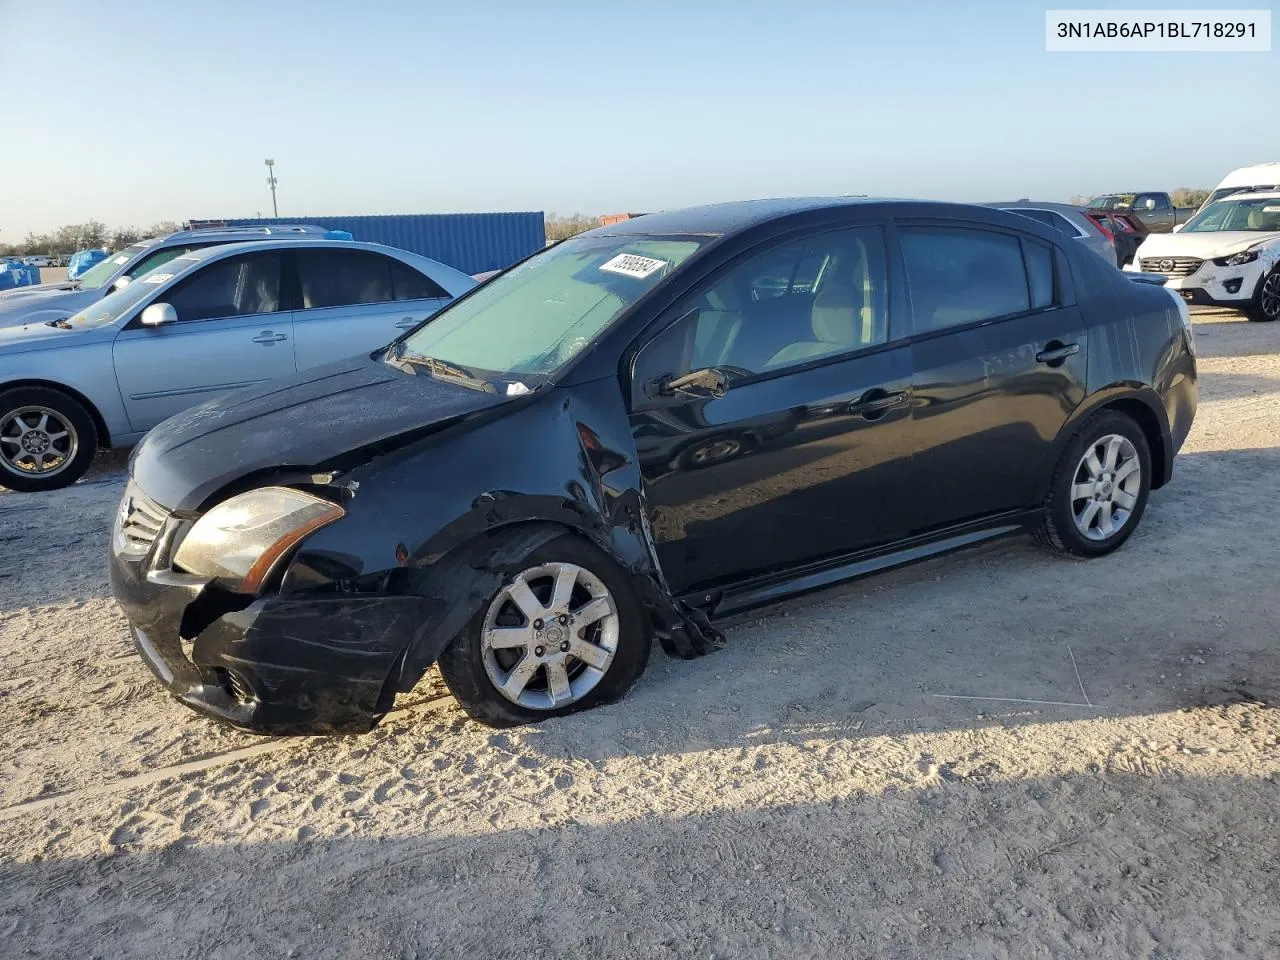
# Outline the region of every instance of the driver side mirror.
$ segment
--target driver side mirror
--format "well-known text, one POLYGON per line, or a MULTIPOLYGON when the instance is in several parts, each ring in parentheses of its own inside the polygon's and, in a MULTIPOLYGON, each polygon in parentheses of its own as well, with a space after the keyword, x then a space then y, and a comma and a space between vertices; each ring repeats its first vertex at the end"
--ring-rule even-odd
POLYGON ((149 327, 153 327, 176 322, 178 318, 174 307, 168 303, 153 303, 144 309, 140 318, 142 325, 149 327))
POLYGON ((115 280, 112 285, 112 290, 121 290, 128 286, 132 282, 132 278, 127 275, 122 275, 115 280))

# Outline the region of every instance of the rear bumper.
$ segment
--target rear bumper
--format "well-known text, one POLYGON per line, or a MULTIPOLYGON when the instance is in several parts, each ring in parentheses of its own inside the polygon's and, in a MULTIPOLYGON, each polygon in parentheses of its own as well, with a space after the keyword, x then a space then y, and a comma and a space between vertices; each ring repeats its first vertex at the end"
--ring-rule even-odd
POLYGON ((399 675, 395 668, 417 629, 439 603, 417 596, 330 594, 303 594, 247 598, 172 576, 167 580, 148 576, 147 561, 123 557, 113 548, 110 564, 112 589, 129 623, 137 649, 145 663, 176 699, 193 709, 250 731, 274 734, 318 734, 363 732, 372 728, 390 707, 399 675))

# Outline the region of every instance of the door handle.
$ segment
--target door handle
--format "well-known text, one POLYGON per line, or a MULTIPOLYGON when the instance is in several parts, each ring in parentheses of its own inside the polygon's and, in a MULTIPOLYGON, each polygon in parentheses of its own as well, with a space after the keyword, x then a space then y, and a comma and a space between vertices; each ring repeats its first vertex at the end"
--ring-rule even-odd
POLYGON ((1061 365, 1066 359, 1079 353, 1080 347, 1075 343, 1065 344, 1055 340, 1047 344, 1043 350, 1037 353, 1036 358, 1037 362, 1044 363, 1051 366, 1056 365, 1061 365))
POLYGON ((253 342, 269 345, 286 340, 287 336, 283 334, 277 334, 270 330, 264 330, 257 336, 253 338, 253 342))
POLYGON ((405 317, 395 323, 395 327, 399 329, 409 329, 417 325, 418 321, 412 317, 405 317))
POLYGON ((852 402, 848 408, 848 413, 862 416, 868 419, 874 419, 890 409, 906 403, 906 392, 897 392, 887 393, 881 390, 872 390, 865 394, 858 400, 852 402))

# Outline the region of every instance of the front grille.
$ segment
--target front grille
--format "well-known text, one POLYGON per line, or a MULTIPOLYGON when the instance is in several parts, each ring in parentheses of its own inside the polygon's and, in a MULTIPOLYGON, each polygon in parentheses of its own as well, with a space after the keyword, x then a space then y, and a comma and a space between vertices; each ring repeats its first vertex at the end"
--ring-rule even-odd
POLYGON ((168 517, 167 511, 150 499, 131 481, 123 498, 117 515, 119 547, 122 553, 134 555, 145 555, 150 549, 168 517))
POLYGON ((1155 257, 1140 259, 1141 271, 1162 274, 1172 278, 1180 278, 1192 275, 1200 268, 1204 261, 1202 259, 1187 257, 1155 257))

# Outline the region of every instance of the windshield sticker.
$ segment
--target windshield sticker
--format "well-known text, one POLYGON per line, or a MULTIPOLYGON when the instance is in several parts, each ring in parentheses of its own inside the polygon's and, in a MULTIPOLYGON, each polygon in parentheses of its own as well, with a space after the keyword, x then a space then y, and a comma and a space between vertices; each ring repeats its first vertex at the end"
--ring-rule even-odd
POLYGON ((117 264, 123 264, 127 263, 129 258, 126 256, 117 256, 113 262, 117 264))
POLYGON ((1263 206, 1263 212, 1268 213, 1280 213, 1280 206, 1263 206))
POLYGON ((642 279, 646 278, 667 265, 667 261, 631 254, 619 254, 600 266, 600 270, 624 275, 642 279))
POLYGON ((172 278, 175 275, 171 273, 155 273, 149 274, 143 279, 143 283, 154 284, 162 283, 172 278))

